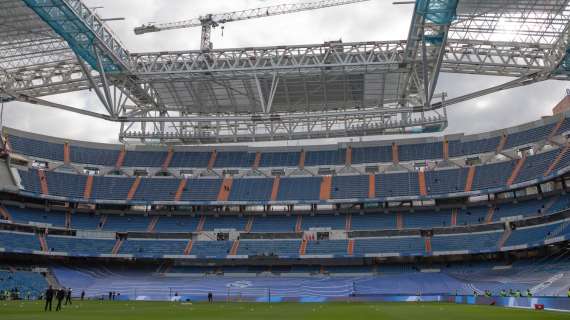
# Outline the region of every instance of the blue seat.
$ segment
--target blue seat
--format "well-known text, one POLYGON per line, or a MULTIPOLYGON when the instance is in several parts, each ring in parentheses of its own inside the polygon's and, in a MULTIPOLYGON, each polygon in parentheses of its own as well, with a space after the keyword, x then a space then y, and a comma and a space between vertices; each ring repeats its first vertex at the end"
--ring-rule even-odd
POLYGON ((368 198, 369 192, 369 176, 365 175, 355 175, 351 176, 335 176, 332 178, 331 197, 333 199, 364 199, 368 198))
POLYGON ((14 135, 9 135, 8 139, 11 147, 14 152, 28 156, 49 160, 62 161, 64 160, 64 145, 59 143, 55 143, 44 141, 21 137, 14 135))
POLYGON ((241 152, 218 152, 216 156, 216 160, 214 164, 214 168, 251 168, 254 162, 256 157, 255 153, 241 152))
POLYGON ((279 192, 278 190, 277 200, 285 201, 288 200, 301 200, 309 201, 311 200, 316 201, 320 199, 320 191, 321 177, 286 177, 280 179, 279 192))
POLYGON ((392 163, 392 148, 389 144, 388 146, 364 147, 352 147, 352 164, 365 164, 388 163, 392 163))
POLYGON ((89 148, 70 145, 70 158, 71 162, 76 163, 95 165, 106 166, 111 167, 115 166, 120 154, 120 150, 106 149, 101 149, 89 148))
POLYGON ((300 240, 273 240, 269 241, 265 240, 240 240, 237 255, 260 256, 295 256, 299 254, 300 240))
POLYGON ((123 167, 161 167, 166 159, 167 157, 167 152, 145 151, 127 151, 124 158, 123 167))
POLYGON ((259 166, 262 167, 296 167, 299 165, 300 157, 300 152, 262 152, 260 158, 260 162, 259 166))
POLYGON ((140 183, 132 200, 147 201, 174 201, 176 193, 181 180, 170 177, 159 178, 155 177, 156 178, 142 178, 140 183))
POLYGON ((272 178, 243 178, 239 179, 234 179, 231 188, 229 198, 230 201, 267 201, 271 200, 271 196, 274 179, 272 178))
POLYGON ((468 168, 462 168, 460 169, 429 170, 425 171, 426 184, 427 190, 429 195, 443 195, 453 193, 464 192, 468 173, 468 168))
POLYGON ((376 175, 376 197, 392 197, 415 196, 419 196, 419 181, 417 172, 404 172, 400 173, 391 173, 376 175))
POLYGON ((458 157, 491 152, 495 151, 499 145, 501 138, 500 136, 497 136, 489 138, 476 140, 462 141, 464 140, 452 140, 448 142, 449 154, 450 157, 458 157))
POLYGON ((181 201, 216 201, 222 184, 222 179, 214 178, 205 178, 203 179, 188 179, 185 187, 181 196, 181 201))
POLYGON ((127 177, 115 177, 99 176, 95 176, 93 180, 91 199, 108 200, 126 200, 131 187, 135 180, 135 178, 127 177))
POLYGON ((472 190, 481 190, 497 188, 502 188, 506 187, 507 181, 511 175, 516 163, 514 160, 500 162, 484 165, 477 166, 476 169, 473 181, 472 190))
POLYGON ((491 232, 487 232, 453 235, 435 235, 431 240, 432 252, 443 251, 461 251, 465 250, 475 252, 487 252, 496 251, 500 239, 503 233, 502 231, 493 231, 491 232))

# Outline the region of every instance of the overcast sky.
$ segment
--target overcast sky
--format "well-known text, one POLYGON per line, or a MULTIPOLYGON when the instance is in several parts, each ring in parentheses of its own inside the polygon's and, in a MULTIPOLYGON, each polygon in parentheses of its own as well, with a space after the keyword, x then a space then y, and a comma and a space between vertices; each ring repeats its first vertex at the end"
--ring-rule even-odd
MULTIPOLYGON (((392 5, 392 0, 373 0, 369 2, 340 7, 316 10, 308 12, 230 23, 222 31, 219 27, 212 32, 214 48, 263 46, 271 45, 321 43, 341 39, 345 42, 406 39, 412 12, 412 5, 392 5)), ((128 49, 133 52, 199 49, 200 28, 162 32, 135 36, 132 28, 147 22, 177 21, 196 17, 208 13, 218 13, 298 1, 276 0, 218 0, 214 1, 192 0, 84 0, 90 6, 104 6, 97 11, 105 18, 125 17, 126 21, 110 22, 112 28, 128 49)), ((498 93, 452 106, 448 110, 450 124, 445 133, 474 133, 498 129, 531 121, 550 114, 553 107, 564 96, 566 88, 570 86, 567 82, 548 81, 525 87, 498 93)), ((13 102, 5 105, 4 124, 18 129, 66 138, 99 142, 117 142, 119 128, 116 124, 81 116, 68 112, 48 109, 44 107, 13 102)), ((510 79, 478 76, 442 74, 437 91, 446 91, 452 97, 504 82, 510 79)), ((104 110, 95 96, 84 91, 47 98, 53 101, 100 112, 104 110)))

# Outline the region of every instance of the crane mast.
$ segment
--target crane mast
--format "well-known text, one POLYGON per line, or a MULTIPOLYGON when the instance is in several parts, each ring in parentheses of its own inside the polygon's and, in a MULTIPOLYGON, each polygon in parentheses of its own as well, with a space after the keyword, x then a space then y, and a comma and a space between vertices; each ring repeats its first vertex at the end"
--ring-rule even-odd
POLYGON ((211 36, 211 30, 216 27, 222 24, 235 21, 239 21, 286 14, 312 10, 324 8, 351 4, 355 3, 371 1, 372 0, 321 0, 323 1, 308 2, 292 4, 283 4, 232 12, 217 14, 208 14, 197 18, 175 22, 161 23, 156 24, 152 23, 143 25, 134 29, 135 34, 139 35, 142 34, 170 30, 197 27, 201 27, 201 50, 207 50, 212 49, 211 36))

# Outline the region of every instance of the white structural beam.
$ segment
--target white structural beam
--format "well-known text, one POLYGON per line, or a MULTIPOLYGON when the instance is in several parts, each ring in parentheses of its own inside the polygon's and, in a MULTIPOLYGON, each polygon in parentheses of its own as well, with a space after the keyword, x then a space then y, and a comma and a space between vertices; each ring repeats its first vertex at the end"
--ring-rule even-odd
MULTIPOLYGON (((568 0, 460 0, 452 20, 436 23, 424 14, 415 14, 408 40, 356 42, 352 43, 332 42, 324 44, 142 53, 129 53, 100 18, 80 0, 0 0, 0 71, 0 87, 3 97, 45 105, 39 97, 94 88, 100 94, 102 103, 107 105, 110 120, 122 122, 121 139, 157 139, 169 142, 218 142, 308 138, 400 132, 423 132, 441 129, 447 125, 444 106, 482 95, 549 79, 567 80, 570 73, 565 66, 570 36, 570 12, 568 0), (439 72, 510 77, 514 79, 502 85, 448 100, 432 99, 439 72), (82 68, 77 56, 85 62, 82 68)), ((53 105, 49 106, 69 111, 75 108, 53 105)))

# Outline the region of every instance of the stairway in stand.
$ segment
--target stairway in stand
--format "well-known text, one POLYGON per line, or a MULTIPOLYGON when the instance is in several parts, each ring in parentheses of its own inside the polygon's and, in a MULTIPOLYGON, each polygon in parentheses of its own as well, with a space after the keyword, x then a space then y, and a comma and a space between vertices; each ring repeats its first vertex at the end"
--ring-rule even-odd
POLYGON ((497 245, 498 250, 501 250, 510 237, 512 233, 512 228, 511 230, 510 225, 507 224, 507 225, 504 232, 499 240, 498 244, 497 245))
POLYGON ((38 239, 40 243, 40 245, 41 251, 45 252, 49 252, 49 248, 47 242, 46 237, 44 233, 38 233, 38 239))
POLYGON ((238 251, 240 241, 239 240, 235 240, 232 245, 229 255, 234 256, 236 256, 238 251))
POLYGON ((193 245, 193 241, 191 240, 189 240, 186 246, 184 251, 184 255, 190 255, 190 254, 192 250, 193 245))
POLYGON ((0 205, 0 216, 5 220, 9 221, 13 221, 13 219, 11 215, 8 210, 3 206, 5 205, 0 205))
POLYGON ((431 239, 431 237, 425 237, 425 250, 426 254, 431 254, 432 250, 431 239))
POLYGON ((308 242, 308 240, 304 239, 303 239, 300 245, 299 251, 299 255, 302 256, 304 256, 306 254, 306 250, 308 242))
POLYGON ((493 205, 490 207, 489 208, 487 214, 485 218, 485 222, 487 223, 491 223, 493 222, 493 218, 495 210, 495 206, 493 205))
POLYGON ((120 238, 118 239, 117 239, 114 246, 112 250, 112 254, 115 255, 117 255, 119 252, 124 240, 120 238))
POLYGON ((349 239, 347 247, 347 254, 351 256, 354 254, 354 250, 355 240, 353 239, 349 239))
POLYGON ((148 226, 147 227, 147 232, 155 232, 156 226, 157 225, 159 220, 159 216, 153 216, 150 221, 148 226))

